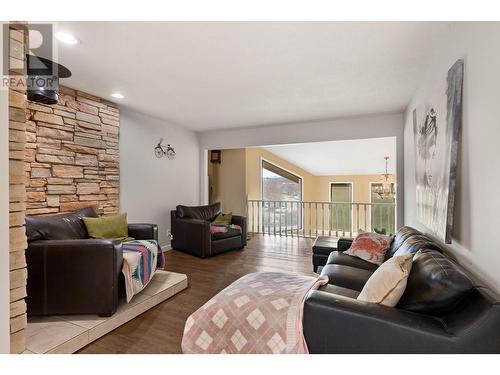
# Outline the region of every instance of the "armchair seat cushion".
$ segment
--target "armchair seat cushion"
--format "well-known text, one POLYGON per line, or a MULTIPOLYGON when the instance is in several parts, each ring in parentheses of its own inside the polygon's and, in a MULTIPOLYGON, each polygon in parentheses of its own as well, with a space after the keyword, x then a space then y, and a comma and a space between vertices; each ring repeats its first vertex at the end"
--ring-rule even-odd
POLYGON ((242 232, 241 233, 241 228, 230 226, 225 226, 213 225, 212 224, 211 229, 215 227, 217 228, 221 228, 224 230, 216 231, 211 230, 211 238, 212 240, 216 240, 234 237, 241 236, 242 232))

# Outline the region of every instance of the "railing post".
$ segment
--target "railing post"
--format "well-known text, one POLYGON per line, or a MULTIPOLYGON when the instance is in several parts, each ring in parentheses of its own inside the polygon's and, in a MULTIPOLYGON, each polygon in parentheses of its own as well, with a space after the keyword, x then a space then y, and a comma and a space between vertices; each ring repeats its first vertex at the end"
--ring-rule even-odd
POLYGON ((332 213, 331 206, 331 202, 329 202, 328 207, 328 227, 329 225, 328 229, 329 237, 331 237, 332 218, 331 211, 332 213))
MULTIPOLYGON (((343 221, 342 229, 343 237, 345 237, 345 224, 343 221)), ((343 204, 342 207, 343 213, 345 213, 345 204, 343 204)), ((345 216, 344 214, 343 216, 345 216)))
POLYGON ((321 214, 322 220, 322 236, 324 236, 324 203, 321 203, 322 210, 321 214))
POLYGON ((275 237, 276 233, 276 201, 273 201, 273 234, 275 237))
POLYGON ((335 237, 339 238, 339 207, 338 203, 335 203, 335 237))
MULTIPOLYGON (((366 218, 368 215, 366 213, 367 209, 366 207, 366 203, 364 204, 365 208, 365 231, 370 232, 372 231, 368 229, 368 220, 367 222, 366 218)), ((370 209, 371 211, 371 206, 370 209)))
POLYGON ((285 202, 285 237, 288 237, 288 202, 285 202))
POLYGON ((299 224, 300 220, 300 202, 297 202, 297 237, 300 237, 300 222, 299 224))
POLYGON ((359 205, 360 204, 356 203, 356 209, 357 223, 356 232, 359 231, 360 222, 359 217, 359 205))
POLYGON ((282 215, 281 213, 282 203, 280 200, 279 205, 279 234, 281 238, 282 235, 282 215))
POLYGON ((318 211, 317 207, 318 203, 316 201, 315 203, 315 235, 317 238, 318 234, 318 211))
POLYGON ((309 237, 312 237, 312 211, 311 206, 312 208, 311 202, 309 202, 309 237))

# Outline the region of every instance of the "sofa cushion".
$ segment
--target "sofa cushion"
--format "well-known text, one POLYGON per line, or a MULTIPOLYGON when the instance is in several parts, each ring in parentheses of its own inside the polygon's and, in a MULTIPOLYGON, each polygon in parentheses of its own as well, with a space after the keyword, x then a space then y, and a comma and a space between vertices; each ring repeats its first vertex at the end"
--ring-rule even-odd
POLYGON ((366 261, 357 257, 351 256, 339 251, 334 251, 330 253, 326 264, 333 264, 344 265, 348 266, 367 270, 371 271, 375 271, 378 267, 376 264, 366 261))
POLYGON ((399 256, 412 253, 413 254, 417 253, 419 250, 426 249, 432 249, 440 252, 442 251, 436 242, 431 239, 427 236, 423 234, 416 234, 410 236, 403 242, 399 248, 392 256, 399 256))
POLYGON ((220 214, 221 210, 221 203, 215 203, 211 205, 201 206, 188 206, 178 205, 176 208, 178 218, 184 218, 199 219, 208 221, 212 221, 220 214))
POLYGON ((407 226, 404 226, 399 229, 395 235, 390 247, 386 254, 386 259, 387 259, 393 256, 403 243, 403 242, 411 236, 419 234, 423 234, 421 232, 411 227, 407 226))
POLYGON ((38 216, 27 216, 25 220, 26 222, 26 230, 28 242, 31 242, 37 240, 58 240, 81 239, 88 238, 87 230, 83 222, 82 217, 98 217, 97 212, 90 206, 79 211, 61 214, 38 216))
POLYGON ((473 289, 472 283, 459 266, 446 256, 436 250, 428 249, 422 249, 414 256, 412 270, 410 274, 405 292, 399 302, 398 307, 407 310, 422 313, 436 315, 442 315, 454 309, 466 295, 470 293, 473 289))
POLYGON ((400 256, 394 256, 382 264, 370 277, 363 288, 357 299, 362 301, 380 304, 391 307, 396 306, 404 292, 407 284, 407 280, 412 266, 412 253, 400 256))
POLYGON ((241 236, 241 230, 242 229, 229 226, 221 226, 215 225, 215 227, 220 227, 226 229, 225 231, 218 231, 216 232, 212 231, 211 236, 212 240, 218 240, 237 236, 241 236))
POLYGON ((232 216, 233 216, 232 212, 228 212, 230 213, 221 213, 218 215, 216 217, 212 222, 213 225, 230 225, 232 222, 232 216))
POLYGON ((361 291, 366 282, 370 277, 373 273, 373 271, 366 270, 348 266, 342 265, 332 264, 328 264, 323 267, 321 274, 329 278, 329 284, 331 284, 342 287, 358 291, 361 291))
POLYGON ((104 216, 96 218, 83 218, 86 227, 90 238, 99 239, 113 239, 123 241, 130 241, 134 238, 130 238, 128 233, 127 214, 123 212, 123 214, 104 216))
POLYGON ((392 238, 388 236, 378 234, 369 232, 361 232, 361 230, 352 243, 350 248, 344 252, 345 254, 358 257, 372 263, 379 265, 383 263, 386 253, 389 249, 392 238))

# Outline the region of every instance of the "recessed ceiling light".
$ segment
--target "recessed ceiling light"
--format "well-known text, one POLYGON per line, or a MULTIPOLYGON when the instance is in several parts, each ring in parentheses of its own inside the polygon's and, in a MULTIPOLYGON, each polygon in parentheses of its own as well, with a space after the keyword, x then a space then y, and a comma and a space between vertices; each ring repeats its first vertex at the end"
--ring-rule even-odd
POLYGON ((124 97, 124 95, 120 93, 116 92, 114 93, 113 93, 110 95, 114 98, 119 99, 123 99, 124 97))
POLYGON ((72 34, 60 31, 55 33, 55 37, 61 42, 70 45, 75 45, 79 43, 79 40, 74 36, 72 34))

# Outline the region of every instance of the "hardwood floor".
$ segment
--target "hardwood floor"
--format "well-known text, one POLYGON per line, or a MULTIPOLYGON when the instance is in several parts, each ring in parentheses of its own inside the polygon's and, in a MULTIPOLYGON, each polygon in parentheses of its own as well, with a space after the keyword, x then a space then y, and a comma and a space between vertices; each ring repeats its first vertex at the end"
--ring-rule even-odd
POLYGON ((184 325, 188 316, 221 290, 240 277, 249 273, 261 271, 275 271, 308 275, 314 275, 312 269, 312 240, 303 238, 278 237, 258 235, 248 241, 248 245, 244 250, 230 252, 206 259, 202 259, 180 252, 173 250, 166 253, 166 270, 187 274, 189 287, 185 290, 106 335, 79 351, 79 353, 181 353, 181 342, 184 325))

